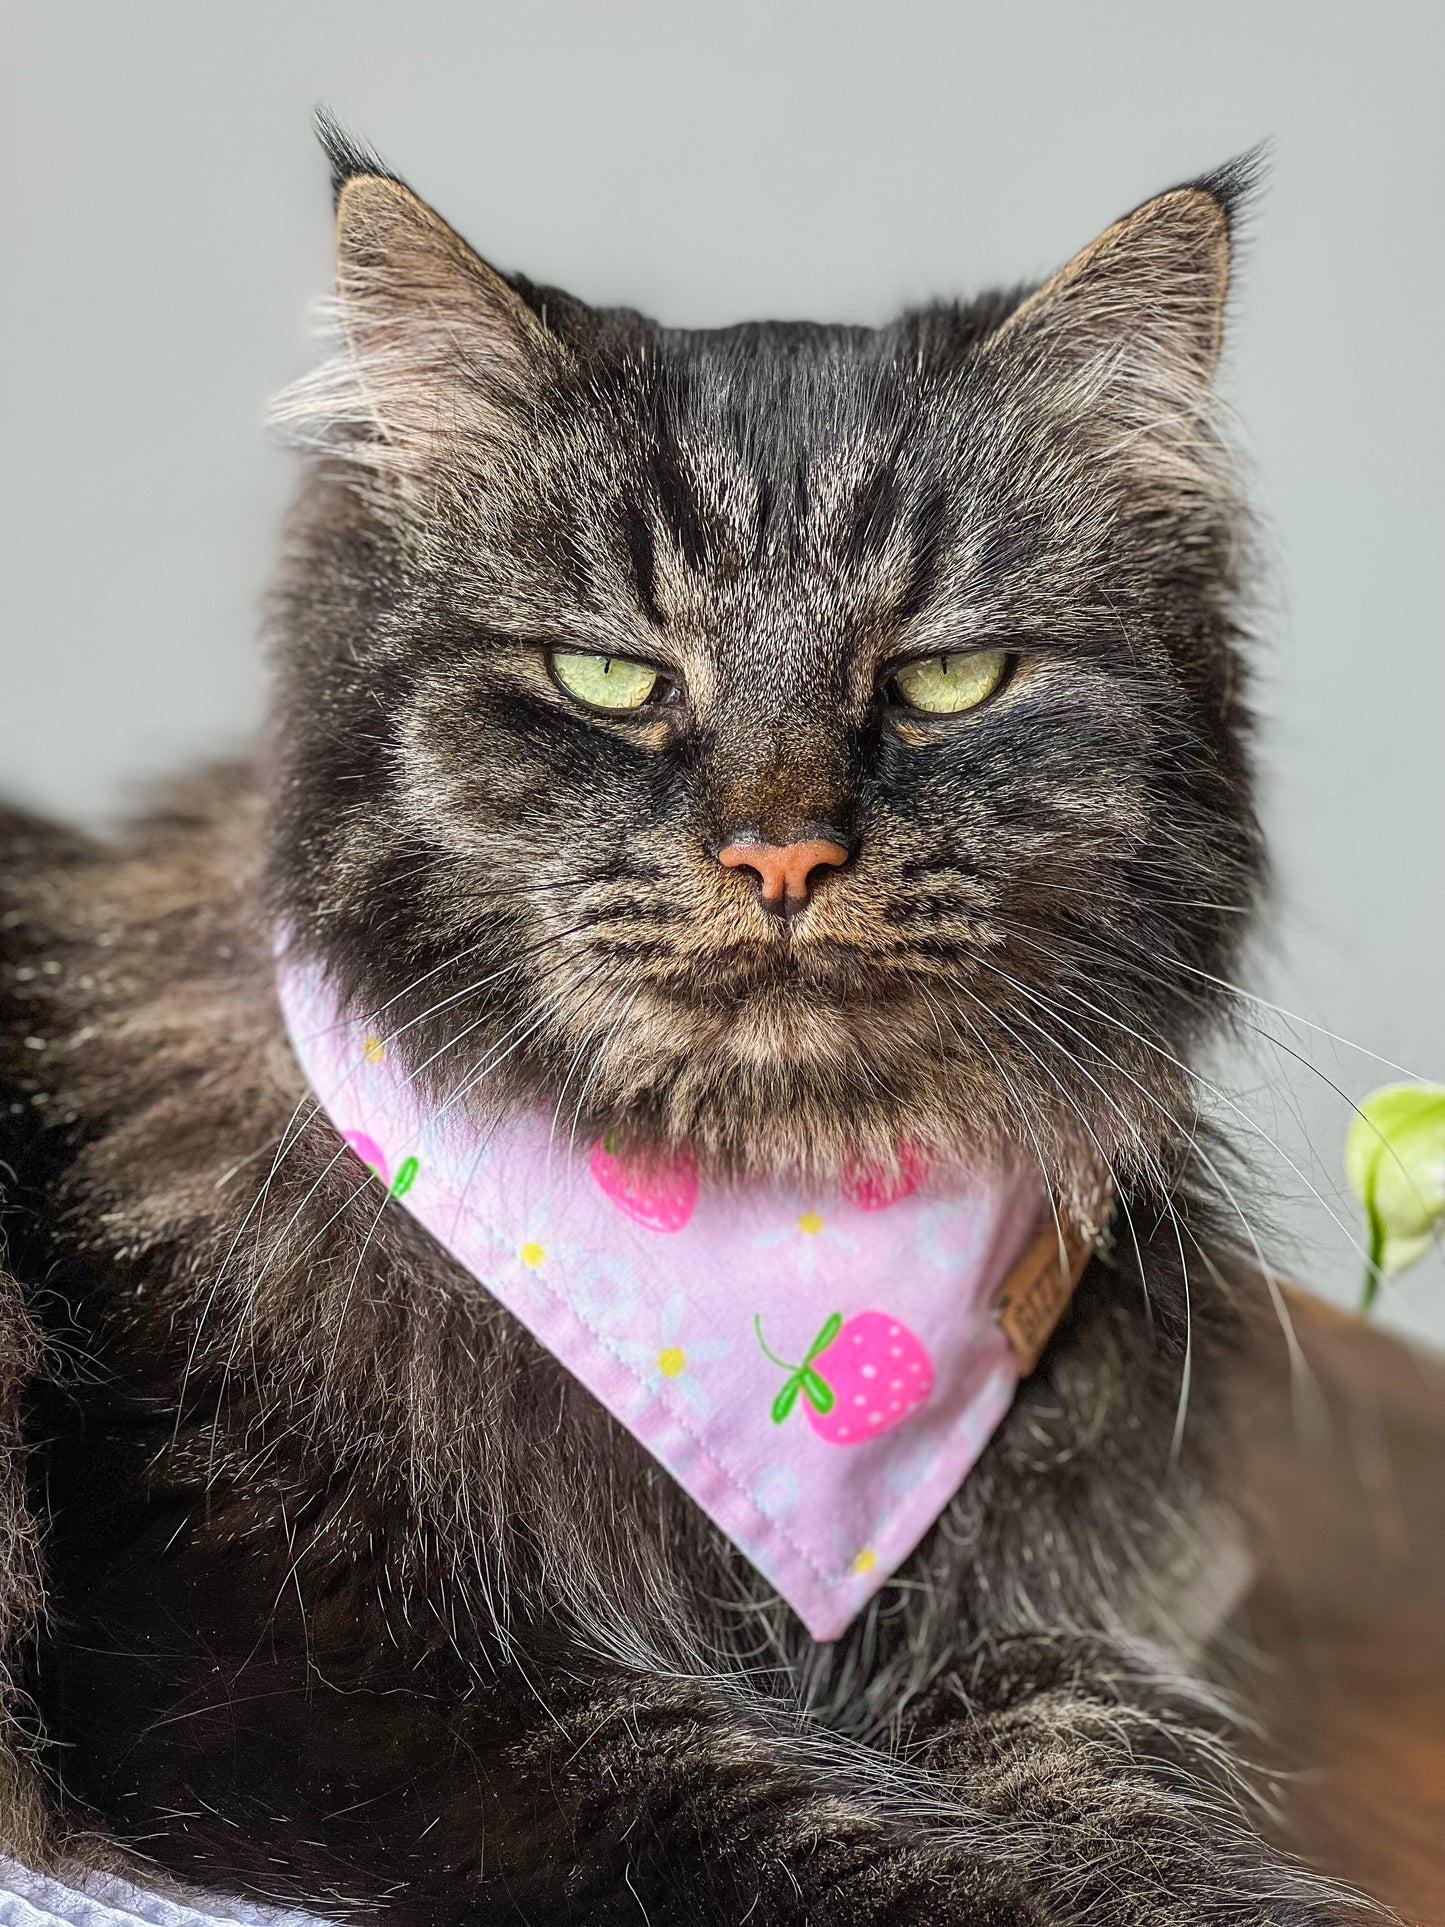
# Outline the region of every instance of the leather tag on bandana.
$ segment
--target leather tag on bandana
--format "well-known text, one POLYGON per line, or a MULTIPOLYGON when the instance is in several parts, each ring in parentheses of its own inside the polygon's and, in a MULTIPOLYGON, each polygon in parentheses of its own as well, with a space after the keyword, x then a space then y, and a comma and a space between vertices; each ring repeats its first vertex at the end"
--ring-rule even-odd
POLYGON ((1060 1226, 1050 1219, 1039 1231, 997 1289, 994 1300, 995 1315, 1016 1356, 1021 1377, 1031 1374, 1067 1305, 1096 1246, 1097 1234, 1079 1227, 1060 1226))

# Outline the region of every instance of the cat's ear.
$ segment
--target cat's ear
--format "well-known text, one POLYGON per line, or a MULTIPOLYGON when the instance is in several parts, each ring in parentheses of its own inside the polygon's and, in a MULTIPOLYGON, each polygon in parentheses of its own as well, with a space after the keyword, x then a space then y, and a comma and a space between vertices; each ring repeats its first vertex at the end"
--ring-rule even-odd
POLYGON ((1023 365, 1029 390, 1050 412, 1127 429, 1136 458, 1159 460, 1195 436, 1208 403, 1221 348, 1232 261, 1232 233, 1240 201, 1251 181, 1252 165, 1246 162, 1204 181, 1160 194, 1114 224, 1018 306, 992 337, 987 349, 1023 365))
POLYGON ((389 433, 418 434, 435 421, 440 389, 458 383, 521 400, 561 361, 561 344, 506 281, 406 185, 370 173, 349 177, 339 188, 336 210, 337 292, 347 346, 375 397, 380 424, 389 433))
POLYGON ((418 196, 329 123, 318 121, 332 165, 336 207, 336 311, 342 352, 280 399, 272 418, 304 443, 347 454, 371 467, 403 473, 423 471, 455 436, 514 433, 534 398, 561 374, 569 359, 568 350, 515 289, 418 196))

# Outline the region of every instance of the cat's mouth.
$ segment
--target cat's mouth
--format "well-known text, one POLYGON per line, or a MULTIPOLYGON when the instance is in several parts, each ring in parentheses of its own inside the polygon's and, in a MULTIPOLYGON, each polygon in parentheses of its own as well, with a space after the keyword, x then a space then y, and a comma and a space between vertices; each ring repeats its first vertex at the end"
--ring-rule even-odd
POLYGON ((801 945, 729 948, 650 973, 633 1014, 639 1017, 646 1005, 677 1046, 701 1063, 713 1058, 780 1072, 890 1053, 884 1040, 899 1027, 937 1032, 928 1007, 953 1003, 955 993, 935 976, 932 987, 921 979, 916 961, 908 951, 829 939, 801 945))
POLYGON ((761 947, 737 945, 713 951, 698 959, 689 959, 659 973, 652 984, 664 997, 696 1009, 724 1010, 740 1007, 757 998, 775 999, 789 994, 809 1001, 868 1002, 883 994, 897 977, 896 959, 863 945, 829 938, 800 946, 789 944, 761 947))

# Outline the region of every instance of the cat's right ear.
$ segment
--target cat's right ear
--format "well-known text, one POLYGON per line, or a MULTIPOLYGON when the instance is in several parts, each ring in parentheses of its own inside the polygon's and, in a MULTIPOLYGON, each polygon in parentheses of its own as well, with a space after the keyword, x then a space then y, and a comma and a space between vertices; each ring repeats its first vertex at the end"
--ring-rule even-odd
POLYGON ((382 176, 356 175, 341 183, 336 204, 337 293, 347 344, 366 386, 374 393, 379 424, 390 436, 417 436, 435 424, 442 391, 461 385, 494 400, 524 398, 561 357, 561 345, 500 275, 404 184, 382 176))
POLYGON ((403 473, 422 471, 436 459, 446 441, 458 434, 495 435, 514 430, 530 399, 564 372, 568 351, 508 282, 422 200, 323 117, 317 125, 332 165, 336 207, 336 308, 343 353, 281 397, 272 419, 306 444, 348 454, 372 467, 403 473))

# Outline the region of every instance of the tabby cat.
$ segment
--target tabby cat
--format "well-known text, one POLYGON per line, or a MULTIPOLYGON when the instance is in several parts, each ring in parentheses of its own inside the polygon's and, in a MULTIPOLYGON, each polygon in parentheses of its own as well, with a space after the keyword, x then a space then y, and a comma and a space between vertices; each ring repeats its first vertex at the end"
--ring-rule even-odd
POLYGON ((1121 219, 1041 287, 919 309, 882 328, 771 322, 684 332, 496 272, 380 163, 330 128, 338 217, 337 353, 276 411, 309 460, 273 607, 274 724, 257 762, 184 783, 114 843, 9 816, 3 838, 6 1077, 15 1381, 30 1375, 31 1507, 45 1520, 41 1630, 34 1528, 9 1494, 16 1773, 34 1758, 53 1838, 100 1835, 186 1883, 387 1923, 1311 1922, 1344 1918, 1347 1903, 1263 1840, 1196 1650, 1239 1559, 1223 1392, 1258 1283, 1184 1068, 1215 1030, 1261 876, 1243 684, 1248 532, 1213 386, 1247 164, 1162 194, 1121 219), (279 1017, 273 960, 281 934, 355 1012, 384 1011, 410 1062, 484 1124, 535 1110, 669 1156, 683 1145, 717 1184, 825 1180, 913 1145, 941 1164, 1021 1153, 1043 1170, 1062 1219, 1088 1223, 1106 1183, 1114 1212, 1038 1371, 919 1550, 836 1643, 821 1645, 642 1447, 400 1207, 387 1206, 307 1091, 279 1017))

